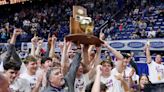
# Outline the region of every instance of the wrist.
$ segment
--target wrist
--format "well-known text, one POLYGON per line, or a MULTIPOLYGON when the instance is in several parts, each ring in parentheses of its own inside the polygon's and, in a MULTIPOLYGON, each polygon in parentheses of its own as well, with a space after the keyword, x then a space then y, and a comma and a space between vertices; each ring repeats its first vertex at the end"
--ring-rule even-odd
POLYGON ((42 82, 37 82, 35 86, 35 88, 39 88, 40 87, 42 82))
POLYGON ((13 37, 17 37, 17 33, 16 35, 14 32, 13 37))
POLYGON ((101 75, 101 72, 99 71, 96 73, 99 75, 101 75))

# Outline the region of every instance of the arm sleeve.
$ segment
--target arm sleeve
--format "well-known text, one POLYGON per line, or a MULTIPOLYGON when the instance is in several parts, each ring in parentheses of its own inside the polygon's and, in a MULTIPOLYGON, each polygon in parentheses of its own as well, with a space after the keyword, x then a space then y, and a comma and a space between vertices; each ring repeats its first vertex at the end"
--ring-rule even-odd
POLYGON ((140 74, 138 72, 138 68, 136 64, 132 59, 130 62, 130 65, 135 69, 136 73, 136 74, 140 74))
POLYGON ((22 64, 21 60, 16 52, 16 49, 14 45, 12 49, 12 54, 13 58, 17 63, 17 64, 21 65, 22 64))
POLYGON ((4 63, 9 61, 11 56, 12 56, 12 51, 14 47, 14 45, 13 44, 9 44, 8 46, 7 44, 7 51, 5 56, 3 60, 4 63))
POLYGON ((66 84, 68 87, 68 92, 74 92, 74 84, 77 70, 80 64, 81 58, 81 53, 76 53, 75 58, 74 56, 73 61, 68 72, 65 77, 66 83, 66 84))
POLYGON ((50 48, 49 47, 47 43, 47 48, 46 52, 45 57, 49 57, 50 48))

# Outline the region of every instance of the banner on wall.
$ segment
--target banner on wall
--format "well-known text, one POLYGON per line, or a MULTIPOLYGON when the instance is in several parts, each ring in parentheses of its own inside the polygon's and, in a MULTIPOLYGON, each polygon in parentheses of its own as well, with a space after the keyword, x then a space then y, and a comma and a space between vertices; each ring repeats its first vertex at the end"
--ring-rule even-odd
MULTIPOLYGON (((120 40, 112 41, 108 41, 109 45, 117 50, 144 50, 144 47, 148 40, 146 39, 144 40, 120 40)), ((164 39, 151 39, 149 40, 150 44, 150 50, 163 51, 164 49, 164 39)), ((27 50, 25 49, 29 50, 31 47, 31 43, 29 42, 30 43, 26 43, 22 42, 21 46, 21 50, 27 50)), ((60 49, 58 45, 58 42, 56 42, 55 49, 56 52, 60 52, 60 49)), ((47 49, 47 42, 44 42, 43 46, 41 46, 45 49, 47 49)), ((103 50, 106 50, 106 48, 103 48, 103 50)))
MULTIPOLYGON (((27 42, 22 42, 21 45, 21 50, 24 51, 29 51, 31 49, 32 45, 32 43, 31 42, 25 43, 27 42)), ((58 45, 60 43, 56 42, 55 47, 55 52, 60 52, 60 49, 58 45)), ((42 49, 47 50, 47 42, 44 42, 42 46, 42 49)))
MULTIPOLYGON (((109 45, 118 50, 143 50, 145 45, 145 43, 146 45, 148 40, 118 40, 116 41, 111 41, 107 42, 109 43, 109 45)), ((161 51, 159 50, 164 50, 164 39, 151 39, 149 40, 150 44, 150 50, 156 50, 161 51)))

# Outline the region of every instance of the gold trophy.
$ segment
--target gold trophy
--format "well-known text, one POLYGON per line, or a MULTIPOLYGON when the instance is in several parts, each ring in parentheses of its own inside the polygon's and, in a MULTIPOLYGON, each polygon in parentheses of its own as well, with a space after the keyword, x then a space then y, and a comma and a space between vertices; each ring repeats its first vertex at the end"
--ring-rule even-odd
POLYGON ((70 35, 66 36, 66 40, 69 41, 71 41, 75 43, 90 45, 101 45, 99 44, 103 43, 100 39, 93 35, 93 32, 94 26, 93 22, 91 18, 87 16, 87 11, 84 7, 78 6, 73 6, 73 17, 70 17, 70 35))

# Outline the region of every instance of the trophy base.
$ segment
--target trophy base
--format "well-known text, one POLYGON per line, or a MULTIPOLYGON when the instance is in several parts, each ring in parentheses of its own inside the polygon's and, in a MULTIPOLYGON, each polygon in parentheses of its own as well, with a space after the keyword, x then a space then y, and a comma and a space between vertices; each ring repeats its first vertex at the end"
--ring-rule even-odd
POLYGON ((66 41, 70 41, 78 44, 93 45, 99 46, 105 42, 102 41, 98 38, 96 36, 83 34, 72 34, 67 36, 66 37, 66 41))

